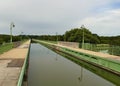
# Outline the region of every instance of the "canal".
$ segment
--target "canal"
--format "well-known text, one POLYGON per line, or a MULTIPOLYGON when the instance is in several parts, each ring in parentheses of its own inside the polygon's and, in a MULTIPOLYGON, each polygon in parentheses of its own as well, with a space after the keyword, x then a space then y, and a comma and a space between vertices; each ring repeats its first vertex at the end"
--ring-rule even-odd
POLYGON ((59 52, 57 52, 57 53, 47 48, 42 45, 33 43, 34 44, 31 44, 30 56, 29 61, 28 80, 28 86, 120 86, 120 81, 119 83, 120 78, 119 76, 112 74, 106 71, 93 66, 87 63, 73 59, 73 57, 68 56, 59 52))

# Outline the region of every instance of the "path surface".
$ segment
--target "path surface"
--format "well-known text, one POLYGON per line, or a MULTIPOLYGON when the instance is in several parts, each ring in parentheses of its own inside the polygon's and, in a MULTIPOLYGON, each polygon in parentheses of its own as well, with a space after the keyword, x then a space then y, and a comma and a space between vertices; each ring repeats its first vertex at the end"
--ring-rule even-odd
POLYGON ((30 41, 30 40, 24 43, 20 46, 16 48, 11 49, 11 50, 0 55, 0 86, 17 86, 18 79, 20 74, 21 69, 24 62, 24 60, 26 57, 29 49, 30 41))
MULTIPOLYGON (((64 45, 50 43, 43 41, 40 42, 47 43, 48 44, 57 46, 70 49, 75 51, 87 54, 100 57, 103 58, 112 59, 110 60, 120 61, 120 56, 117 56, 103 53, 99 52, 98 52, 87 50, 82 49, 78 48, 74 48, 67 46, 62 46, 64 45)), ((36 39, 36 41, 37 41, 37 40, 36 39)), ((38 40, 38 42, 39 42, 39 41, 38 40)))
POLYGON ((64 46, 56 44, 58 46, 66 48, 80 52, 92 55, 102 57, 102 58, 106 58, 114 60, 120 61, 120 56, 117 56, 103 53, 99 52, 98 52, 87 50, 82 49, 78 48, 74 48, 66 46, 64 46))

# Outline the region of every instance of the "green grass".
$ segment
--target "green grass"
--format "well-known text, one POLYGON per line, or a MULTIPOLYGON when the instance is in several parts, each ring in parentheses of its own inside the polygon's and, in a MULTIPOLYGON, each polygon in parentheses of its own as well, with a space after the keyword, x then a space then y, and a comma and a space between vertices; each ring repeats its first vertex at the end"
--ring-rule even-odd
MULTIPOLYGON (((7 44, 0 45, 0 54, 1 54, 8 51, 14 47, 14 43, 5 43, 7 44)), ((22 40, 20 44, 20 45, 27 41, 28 40, 22 40)))
POLYGON ((57 44, 57 41, 53 41, 43 40, 43 41, 55 44, 57 44))
POLYGON ((13 44, 9 43, 9 44, 0 45, 0 54, 1 54, 8 51, 13 48, 13 44))

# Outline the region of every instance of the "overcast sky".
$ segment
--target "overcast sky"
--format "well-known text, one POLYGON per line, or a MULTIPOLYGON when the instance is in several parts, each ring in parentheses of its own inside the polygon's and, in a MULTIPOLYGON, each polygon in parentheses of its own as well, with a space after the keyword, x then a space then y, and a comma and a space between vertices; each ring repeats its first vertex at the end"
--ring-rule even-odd
POLYGON ((39 35, 48 34, 54 34, 57 32, 58 34, 62 34, 66 33, 64 32, 73 28, 81 27, 82 24, 91 31, 99 35, 110 36, 120 35, 120 0, 0 0, 0 34, 8 34, 11 32, 10 31, 9 27, 11 22, 14 22, 15 26, 15 28, 13 28, 13 33, 14 35, 18 35, 22 32, 25 34, 30 34, 35 35, 35 34, 39 35))

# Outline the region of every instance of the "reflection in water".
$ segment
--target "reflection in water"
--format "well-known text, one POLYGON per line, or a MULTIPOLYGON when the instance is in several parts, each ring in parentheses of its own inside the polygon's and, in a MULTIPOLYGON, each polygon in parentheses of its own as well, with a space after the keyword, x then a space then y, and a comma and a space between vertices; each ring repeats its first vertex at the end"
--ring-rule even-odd
POLYGON ((113 86, 117 85, 120 86, 119 79, 120 81, 120 77, 117 76, 113 74, 107 72, 82 61, 80 61, 74 58, 63 53, 55 51, 60 54, 58 54, 38 44, 33 44, 31 45, 30 58, 29 70, 28 77, 28 86, 113 86), (100 76, 102 77, 99 77, 100 76), (115 84, 112 84, 113 83, 115 84))
POLYGON ((55 58, 56 62, 58 59, 57 56, 58 58, 57 54, 58 55, 57 53, 55 58))
POLYGON ((49 50, 47 50, 47 54, 49 54, 49 50))
POLYGON ((59 53, 61 55, 81 66, 81 75, 80 75, 81 77, 78 77, 78 80, 82 80, 83 77, 83 67, 100 76, 103 78, 117 85, 116 86, 120 86, 120 81, 119 80, 120 80, 120 76, 117 75, 105 70, 92 65, 83 61, 78 60, 77 58, 74 58, 70 56, 58 51, 55 51, 56 53, 59 53), (82 77, 82 78, 81 78, 82 77))
POLYGON ((79 82, 81 82, 83 77, 83 67, 81 66, 80 76, 78 78, 79 82))

